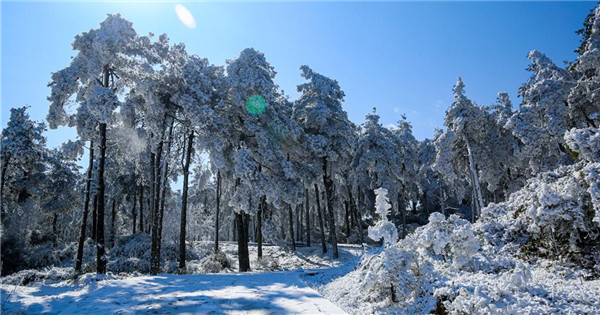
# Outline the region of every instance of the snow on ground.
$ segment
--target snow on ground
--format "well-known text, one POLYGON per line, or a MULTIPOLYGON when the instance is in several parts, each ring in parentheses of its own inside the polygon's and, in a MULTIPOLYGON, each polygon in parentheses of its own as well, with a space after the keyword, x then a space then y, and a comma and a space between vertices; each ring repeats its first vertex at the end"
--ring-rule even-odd
MULTIPOLYGON (((33 313, 66 314, 130 314, 134 313, 161 314, 169 313, 174 314, 279 314, 299 313, 306 314, 346 314, 343 310, 324 298, 300 280, 296 271, 281 272, 186 275, 166 275, 133 277, 100 281, 93 280, 89 283, 81 286, 65 285, 54 285, 35 287, 16 287, 5 306, 6 314, 33 313)), ((14 288, 2 287, 3 297, 14 288)))
MULTIPOLYGON (((75 283, 71 280, 30 286, 18 286, 7 284, 5 280, 0 286, 3 314, 24 314, 37 313, 60 314, 86 314, 99 313, 122 314, 142 313, 153 314, 286 314, 292 313, 303 314, 346 314, 343 310, 325 298, 306 283, 316 286, 351 271, 358 261, 358 257, 363 251, 361 246, 353 245, 340 245, 340 260, 332 260, 331 253, 321 254, 320 246, 308 247, 299 247, 296 254, 282 250, 277 246, 265 246, 265 256, 270 255, 281 271, 240 273, 200 274, 183 275, 163 274, 156 276, 123 276, 109 275, 106 280, 98 281, 89 273, 75 283)), ((225 243, 220 247, 235 260, 235 243, 225 243)), ((256 262, 256 246, 250 246, 251 259, 254 267, 260 267, 256 262)))

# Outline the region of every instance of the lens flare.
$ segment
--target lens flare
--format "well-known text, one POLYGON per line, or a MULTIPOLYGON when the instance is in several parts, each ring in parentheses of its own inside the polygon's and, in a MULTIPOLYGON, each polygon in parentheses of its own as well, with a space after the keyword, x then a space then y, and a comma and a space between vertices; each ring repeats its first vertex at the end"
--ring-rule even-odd
POLYGON ((254 115, 258 115, 262 113, 266 110, 266 101, 264 97, 260 95, 256 94, 248 98, 246 102, 246 109, 249 113, 254 115))
POLYGON ((184 6, 178 3, 175 7, 175 11, 178 17, 183 24, 187 27, 193 30, 196 26, 196 22, 193 16, 189 10, 184 6))

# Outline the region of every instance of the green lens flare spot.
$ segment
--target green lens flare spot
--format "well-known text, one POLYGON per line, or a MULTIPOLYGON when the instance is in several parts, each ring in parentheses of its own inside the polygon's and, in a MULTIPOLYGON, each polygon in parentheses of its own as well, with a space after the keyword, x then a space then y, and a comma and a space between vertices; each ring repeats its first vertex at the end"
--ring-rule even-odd
POLYGON ((258 115, 262 113, 266 110, 266 101, 264 97, 260 95, 256 94, 248 98, 246 102, 246 109, 249 113, 254 115, 258 115))

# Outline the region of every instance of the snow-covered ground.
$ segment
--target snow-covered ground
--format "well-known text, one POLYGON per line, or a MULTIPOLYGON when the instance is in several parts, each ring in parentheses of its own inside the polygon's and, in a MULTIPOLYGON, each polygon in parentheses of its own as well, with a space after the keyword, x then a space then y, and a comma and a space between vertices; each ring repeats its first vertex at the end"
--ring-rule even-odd
MULTIPOLYGON (((212 274, 143 276, 99 281, 92 280, 81 286, 60 284, 32 287, 20 286, 15 289, 5 307, 6 314, 16 313, 83 314, 129 314, 134 313, 183 314, 287 314, 291 313, 312 314, 346 314, 343 310, 324 298, 299 279, 299 272, 287 271, 281 272, 212 274)), ((2 287, 3 297, 14 288, 2 287)))
MULTIPOLYGON (((133 313, 210 314, 346 314, 343 310, 326 299, 310 286, 317 287, 352 270, 358 261, 363 248, 355 245, 340 245, 340 259, 332 260, 330 251, 326 254, 321 254, 320 246, 306 247, 299 247, 297 253, 286 252, 277 246, 265 246, 265 257, 270 257, 282 271, 240 273, 200 274, 183 275, 163 274, 156 276, 135 276, 111 275, 99 282, 92 274, 85 275, 77 281, 58 281, 24 285, 12 285, 9 278, 4 278, 0 287, 2 295, 3 314, 28 314, 35 313, 62 314, 129 314, 133 313)), ((234 260, 235 244, 226 242, 220 247, 234 260)), ((250 246, 250 250, 253 267, 260 267, 256 262, 256 246, 250 246)))

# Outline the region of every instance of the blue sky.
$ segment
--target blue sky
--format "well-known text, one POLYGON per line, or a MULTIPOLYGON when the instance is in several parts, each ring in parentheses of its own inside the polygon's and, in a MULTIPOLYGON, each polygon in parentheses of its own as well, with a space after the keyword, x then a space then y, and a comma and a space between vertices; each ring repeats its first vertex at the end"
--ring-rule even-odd
MULTIPOLYGON (((187 28, 177 17, 174 8, 177 3, 103 2, 84 3, 64 2, 2 2, 1 6, 1 29, 2 129, 6 124, 10 107, 29 105, 32 118, 42 121, 47 115, 50 74, 67 66, 73 53, 71 44, 75 35, 98 26, 108 13, 120 13, 132 22, 138 33, 168 34, 172 42, 184 42, 189 52, 209 59, 212 63, 221 65, 247 47, 253 47, 263 52, 278 73, 276 81, 292 99, 297 98, 296 85, 303 82, 298 68, 305 63, 316 71, 338 80, 346 95, 345 108, 351 120, 358 124, 362 123, 366 114, 375 106, 384 125, 396 122, 402 113, 406 114, 419 140, 432 136, 436 127, 442 127, 445 110, 453 100, 451 89, 459 75, 465 82, 468 96, 480 104, 493 104, 499 91, 508 91, 516 107, 521 102, 517 98, 518 87, 528 78, 526 54, 533 49, 539 49, 560 65, 575 58, 573 51, 578 45, 579 37, 574 33, 597 2, 358 2, 264 2, 260 3, 232 2, 227 3, 181 2, 194 16, 197 24, 195 29, 187 28)), ((69 127, 47 132, 49 146, 55 146, 76 135, 69 127)))

